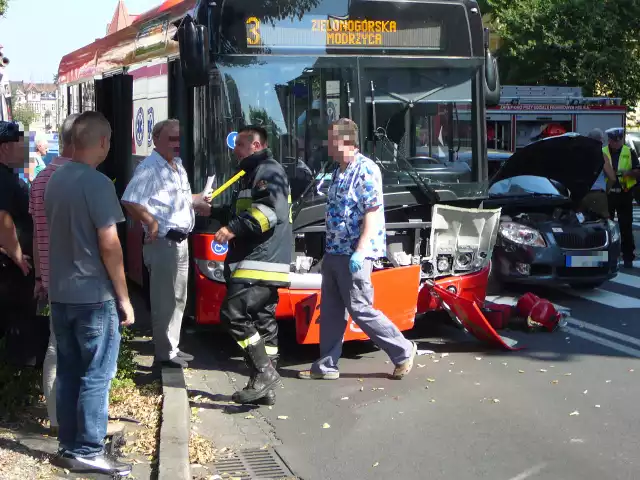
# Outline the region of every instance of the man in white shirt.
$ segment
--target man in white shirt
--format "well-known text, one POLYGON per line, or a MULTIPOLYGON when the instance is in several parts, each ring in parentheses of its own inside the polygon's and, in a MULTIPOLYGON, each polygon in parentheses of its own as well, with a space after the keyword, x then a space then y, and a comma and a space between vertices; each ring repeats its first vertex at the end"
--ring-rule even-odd
MULTIPOLYGON (((607 189, 606 180, 607 178, 614 184, 618 182, 610 160, 603 153, 604 161, 603 169, 593 185, 590 192, 584 197, 581 203, 581 209, 593 212, 605 219, 610 218, 607 197, 607 189)), ((588 137, 600 141, 603 145, 604 141, 604 134, 601 129, 596 128, 589 132, 588 137)))
POLYGON ((189 257, 187 237, 195 225, 195 209, 202 203, 202 194, 191 194, 191 187, 180 157, 180 128, 177 120, 170 119, 156 123, 152 133, 155 149, 137 168, 122 197, 122 201, 128 213, 136 220, 141 222, 145 231, 145 244, 143 248, 144 261, 150 276, 151 313, 155 350, 155 359, 164 366, 177 367, 187 367, 187 362, 193 360, 192 356, 179 350, 180 333, 187 296, 189 257))

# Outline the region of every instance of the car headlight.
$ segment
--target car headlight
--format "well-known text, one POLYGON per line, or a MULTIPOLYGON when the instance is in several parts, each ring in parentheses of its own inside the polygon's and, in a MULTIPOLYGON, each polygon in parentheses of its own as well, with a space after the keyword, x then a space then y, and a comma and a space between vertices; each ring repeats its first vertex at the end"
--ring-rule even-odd
POLYGON ((546 246, 546 242, 538 230, 515 222, 505 222, 500 224, 499 232, 502 237, 514 243, 530 246, 537 246, 542 247, 546 246))
POLYGON ((609 219, 608 222, 609 229, 611 237, 611 243, 616 243, 620 241, 620 231, 618 223, 609 219))
POLYGON ((196 259, 195 262, 198 268, 203 275, 213 281, 220 283, 225 283, 224 274, 224 262, 208 260, 196 259))

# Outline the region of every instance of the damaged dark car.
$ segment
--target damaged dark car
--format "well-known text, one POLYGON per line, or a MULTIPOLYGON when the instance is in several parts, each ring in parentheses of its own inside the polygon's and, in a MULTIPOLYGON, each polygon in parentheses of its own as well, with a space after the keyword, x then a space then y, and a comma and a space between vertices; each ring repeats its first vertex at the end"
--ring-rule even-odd
POLYGON ((590 211, 581 209, 580 202, 589 192, 603 168, 604 161, 600 142, 574 133, 537 141, 513 154, 491 180, 488 199, 484 203, 484 208, 502 208, 501 223, 492 261, 491 281, 495 287, 505 283, 517 283, 547 285, 568 285, 574 288, 595 288, 617 275, 619 269, 620 233, 617 223, 590 211))

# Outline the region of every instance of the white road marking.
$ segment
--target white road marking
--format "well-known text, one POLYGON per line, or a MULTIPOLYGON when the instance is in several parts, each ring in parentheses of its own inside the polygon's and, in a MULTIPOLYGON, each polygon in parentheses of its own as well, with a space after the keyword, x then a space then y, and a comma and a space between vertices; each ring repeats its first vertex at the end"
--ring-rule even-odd
POLYGON ((516 297, 514 296, 506 296, 490 295, 486 295, 486 300, 490 302, 504 304, 508 304, 515 305, 516 301, 516 297))
POLYGON ((523 472, 516 476, 511 478, 510 480, 524 480, 531 477, 531 476, 535 475, 544 469, 547 465, 547 463, 543 463, 541 464, 533 467, 523 472))
POLYGON ((633 357, 640 358, 640 350, 629 347, 586 332, 581 329, 568 326, 564 326, 563 330, 571 334, 599 344, 633 357))
POLYGON ((569 289, 563 289, 566 293, 614 308, 621 309, 640 308, 640 299, 638 299, 597 288, 598 289, 584 291, 569 289))
POLYGON ((640 277, 623 273, 618 273, 616 277, 610 280, 611 282, 631 287, 640 289, 640 277))
POLYGON ((615 339, 640 347, 640 340, 634 337, 620 333, 619 332, 602 327, 576 319, 572 318, 568 318, 567 323, 581 328, 590 330, 615 339))

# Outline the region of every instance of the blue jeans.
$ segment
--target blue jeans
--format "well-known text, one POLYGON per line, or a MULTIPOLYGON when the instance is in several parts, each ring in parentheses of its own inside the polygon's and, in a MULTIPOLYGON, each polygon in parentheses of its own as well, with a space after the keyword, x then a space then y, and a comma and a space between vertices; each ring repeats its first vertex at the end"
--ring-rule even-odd
POLYGON ((75 456, 92 457, 103 452, 108 420, 108 396, 111 382, 116 372, 120 341, 119 320, 115 301, 111 300, 103 303, 91 304, 51 304, 52 323, 57 343, 57 389, 56 393, 60 448, 75 456))

